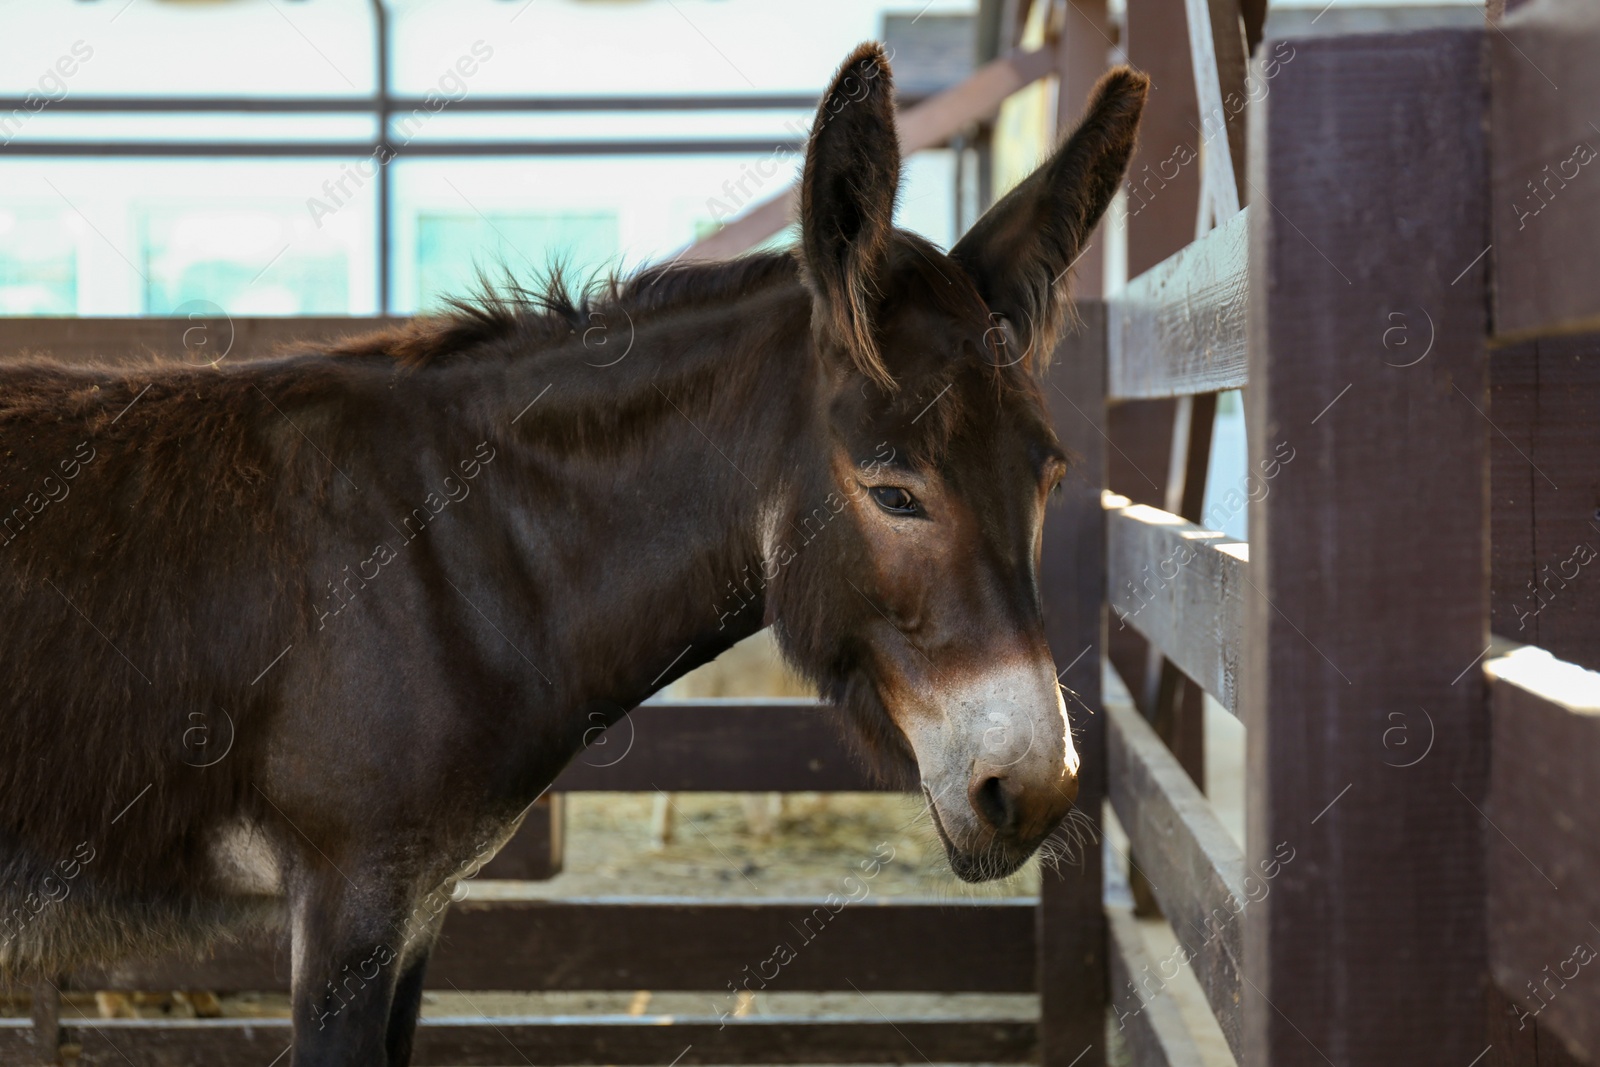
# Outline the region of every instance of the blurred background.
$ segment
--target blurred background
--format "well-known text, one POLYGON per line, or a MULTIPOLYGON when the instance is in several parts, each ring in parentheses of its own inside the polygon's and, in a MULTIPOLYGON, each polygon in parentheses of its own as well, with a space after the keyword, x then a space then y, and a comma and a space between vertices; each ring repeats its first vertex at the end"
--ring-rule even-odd
MULTIPOLYGON (((957 83, 1004 48, 996 32, 1009 0, 806 0, 390 0, 379 8, 367 0, 5 0, 0 48, 0 315, 166 315, 202 299, 237 315, 357 315, 424 311, 470 284, 475 265, 505 264, 522 272, 560 258, 581 272, 625 268, 670 256, 792 180, 818 92, 839 61, 860 40, 879 37, 890 46, 903 107, 957 83)), ((944 246, 1041 158, 1054 128, 1053 89, 1041 82, 1008 100, 995 126, 908 157, 898 222, 944 246)), ((1461 15, 1480 20, 1482 5, 1413 1, 1400 7, 1349 0, 1278 0, 1270 17, 1298 32, 1461 15)), ((1035 4, 1025 33, 1040 38, 1051 4, 1035 4)))

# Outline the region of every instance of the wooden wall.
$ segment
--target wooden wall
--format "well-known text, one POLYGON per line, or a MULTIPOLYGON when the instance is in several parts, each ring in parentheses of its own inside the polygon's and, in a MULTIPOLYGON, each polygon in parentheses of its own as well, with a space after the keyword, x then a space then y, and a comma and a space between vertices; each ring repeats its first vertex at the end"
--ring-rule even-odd
POLYGON ((1544 648, 1564 660, 1600 671, 1600 332, 1521 341, 1496 350, 1491 357, 1491 393, 1487 416, 1491 461, 1492 631, 1516 641, 1544 648))

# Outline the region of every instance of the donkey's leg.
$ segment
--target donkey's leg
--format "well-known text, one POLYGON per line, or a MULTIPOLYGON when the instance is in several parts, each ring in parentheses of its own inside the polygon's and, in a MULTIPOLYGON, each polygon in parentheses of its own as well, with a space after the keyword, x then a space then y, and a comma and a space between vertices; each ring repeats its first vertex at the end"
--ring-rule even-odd
POLYGON ((401 975, 407 906, 403 893, 377 879, 364 878, 358 886, 336 871, 310 873, 293 896, 293 1067, 386 1067, 389 1061, 387 1048, 391 1010, 401 975))
POLYGON ((413 952, 400 973, 390 1009, 386 1039, 388 1067, 410 1067, 415 1032, 421 1007, 425 972, 432 948, 430 944, 413 952))
POLYGON ((403 961, 390 1011, 386 1040, 389 1067, 410 1067, 415 1031, 421 1007, 425 972, 444 917, 449 887, 439 888, 425 897, 423 907, 413 912, 417 918, 424 919, 411 939, 403 961))

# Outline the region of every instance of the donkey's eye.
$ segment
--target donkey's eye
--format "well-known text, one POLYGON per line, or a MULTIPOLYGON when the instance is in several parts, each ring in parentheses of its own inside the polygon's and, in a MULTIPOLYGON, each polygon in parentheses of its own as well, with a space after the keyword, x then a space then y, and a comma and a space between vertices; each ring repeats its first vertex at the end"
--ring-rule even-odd
POLYGON ((871 487, 870 491, 876 503, 887 512, 898 515, 917 515, 920 510, 914 497, 906 489, 890 486, 871 487))

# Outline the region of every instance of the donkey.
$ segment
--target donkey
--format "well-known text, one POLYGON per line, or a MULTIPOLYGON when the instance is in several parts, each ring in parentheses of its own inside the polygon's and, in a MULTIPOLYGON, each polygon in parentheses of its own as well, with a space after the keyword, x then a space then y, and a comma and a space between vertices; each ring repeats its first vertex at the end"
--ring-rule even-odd
POLYGON ((984 215, 948 254, 891 223, 900 170, 890 69, 876 44, 851 54, 822 98, 804 165, 797 250, 654 268, 571 297, 563 285, 491 294, 383 333, 239 365, 82 368, 33 358, 0 369, 1 536, 0 967, 13 979, 279 927, 291 937, 294 1066, 409 1063, 427 961, 451 888, 490 856, 583 744, 658 689, 769 624, 788 658, 838 706, 865 755, 889 779, 920 786, 955 875, 977 881, 1016 870, 1058 824, 1075 799, 1078 760, 1042 624, 1037 577, 1045 499, 1068 465, 1047 421, 1039 376, 1068 315, 1064 278, 1119 184, 1132 148, 1148 80, 1121 68, 1100 82, 1079 128, 1036 172, 984 215), (627 357, 601 359, 586 334, 629 324, 627 357))

